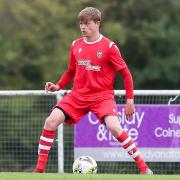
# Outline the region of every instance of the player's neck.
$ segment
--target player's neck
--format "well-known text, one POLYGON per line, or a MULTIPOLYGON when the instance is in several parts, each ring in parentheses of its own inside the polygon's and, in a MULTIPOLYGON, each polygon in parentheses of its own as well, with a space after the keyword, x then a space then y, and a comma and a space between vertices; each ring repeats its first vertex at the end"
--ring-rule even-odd
POLYGON ((101 34, 99 32, 95 34, 96 35, 86 37, 84 38, 86 42, 93 42, 97 41, 100 37, 101 34))

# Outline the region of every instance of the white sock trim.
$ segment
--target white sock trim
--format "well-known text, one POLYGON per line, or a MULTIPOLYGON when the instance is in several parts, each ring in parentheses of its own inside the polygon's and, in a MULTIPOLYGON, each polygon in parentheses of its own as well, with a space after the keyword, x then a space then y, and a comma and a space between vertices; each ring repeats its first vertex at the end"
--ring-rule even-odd
POLYGON ((121 142, 121 146, 123 146, 129 142, 129 140, 130 142, 132 138, 129 136, 128 137, 125 141, 121 142))
POLYGON ((51 146, 47 146, 39 144, 39 149, 46 150, 50 150, 51 146))
POLYGON ((135 158, 139 155, 139 151, 136 151, 135 153, 130 156, 134 159, 135 158))
POLYGON ((53 139, 44 137, 45 136, 41 136, 40 139, 47 142, 53 143, 53 139))
POLYGON ((133 144, 132 144, 128 147, 126 149, 127 152, 131 151, 135 146, 134 142, 133 144))

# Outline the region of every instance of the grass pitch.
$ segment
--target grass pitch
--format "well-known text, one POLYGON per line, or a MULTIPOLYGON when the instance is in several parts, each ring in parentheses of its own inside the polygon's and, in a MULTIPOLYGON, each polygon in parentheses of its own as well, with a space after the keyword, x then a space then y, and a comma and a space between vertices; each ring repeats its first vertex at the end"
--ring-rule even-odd
POLYGON ((113 174, 115 175, 109 174, 98 174, 84 175, 70 174, 62 173, 64 174, 52 173, 37 174, 35 173, 6 173, 0 172, 0 180, 180 180, 180 175, 155 175, 151 176, 133 175, 127 175, 113 174))

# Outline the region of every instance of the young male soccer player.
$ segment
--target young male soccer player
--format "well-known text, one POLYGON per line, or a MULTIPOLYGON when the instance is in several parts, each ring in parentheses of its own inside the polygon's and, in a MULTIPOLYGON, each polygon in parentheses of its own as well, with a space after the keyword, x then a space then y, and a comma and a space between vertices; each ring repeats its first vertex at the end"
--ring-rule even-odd
POLYGON ((50 115, 45 121, 42 133, 40 138, 38 152, 39 155, 36 167, 35 172, 45 172, 45 169, 50 149, 53 144, 56 129, 61 123, 65 122, 70 125, 73 124, 78 123, 82 116, 91 111, 97 116, 100 122, 105 124, 115 138, 120 142, 122 146, 134 160, 140 173, 143 174, 152 174, 152 172, 144 161, 130 136, 122 128, 119 123, 118 114, 114 96, 113 85, 116 73, 118 72, 123 79, 126 92, 126 101, 125 112, 127 120, 134 112, 133 89, 133 82, 131 74, 124 60, 123 59, 119 50, 116 44, 104 36, 99 32, 101 17, 101 12, 97 9, 93 7, 87 7, 79 13, 78 18, 81 32, 83 37, 74 41, 71 46, 69 67, 65 73, 56 84, 48 81, 45 85, 45 89, 48 91, 56 91, 62 89, 72 81, 70 80, 74 80, 72 91, 56 104, 50 115))

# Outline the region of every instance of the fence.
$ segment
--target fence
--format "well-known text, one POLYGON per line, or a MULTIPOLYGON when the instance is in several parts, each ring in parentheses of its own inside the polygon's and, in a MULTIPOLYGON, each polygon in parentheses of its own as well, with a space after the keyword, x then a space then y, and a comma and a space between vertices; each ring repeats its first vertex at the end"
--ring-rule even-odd
MULTIPOLYGON (((32 172, 36 163, 39 137, 43 126, 44 120, 49 113, 56 102, 66 91, 62 91, 54 93, 46 93, 43 91, 0 91, 0 171, 19 172, 32 172)), ((72 172, 72 164, 74 160, 74 126, 70 126, 64 125, 60 127, 56 138, 55 145, 52 149, 47 166, 47 172, 72 172)), ((180 107, 180 97, 179 99, 180 91, 178 90, 134 90, 135 98, 135 104, 145 104, 168 105, 170 106, 175 105, 180 107)), ((118 161, 110 162, 98 161, 98 173, 137 173, 134 163, 130 162, 116 162, 118 161)), ((173 162, 148 162, 155 173, 162 174, 175 174, 180 173, 180 158, 173 162)), ((125 102, 124 91, 117 91, 115 93, 115 99, 118 104, 124 104, 125 102)), ((177 122, 180 116, 178 115, 177 122)), ((179 140, 178 144, 180 144, 180 138, 179 140)), ((179 150, 180 146, 176 149, 179 150)))

